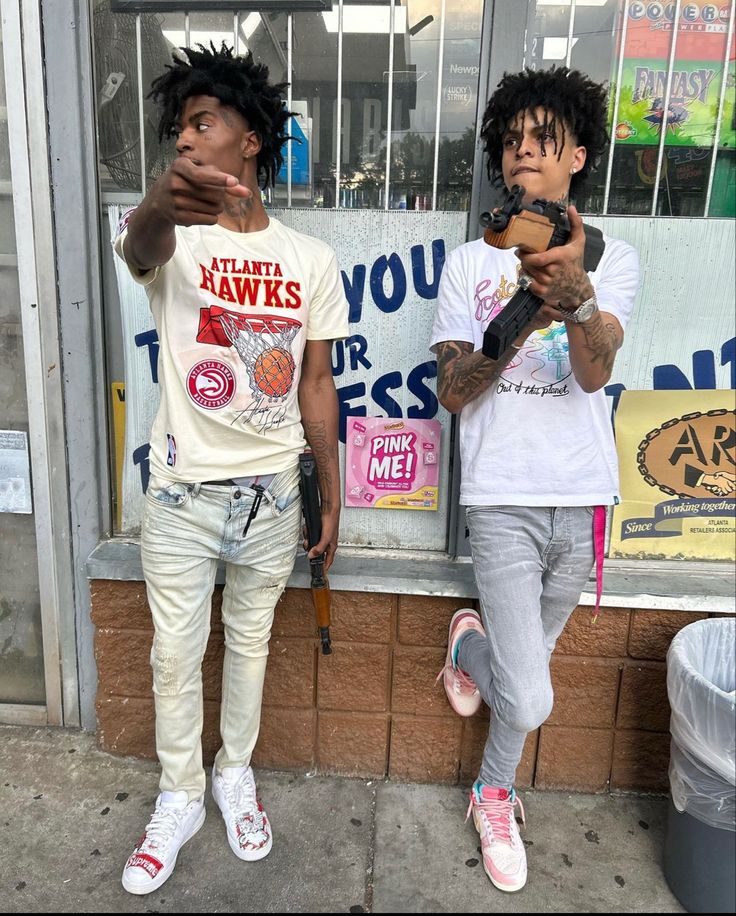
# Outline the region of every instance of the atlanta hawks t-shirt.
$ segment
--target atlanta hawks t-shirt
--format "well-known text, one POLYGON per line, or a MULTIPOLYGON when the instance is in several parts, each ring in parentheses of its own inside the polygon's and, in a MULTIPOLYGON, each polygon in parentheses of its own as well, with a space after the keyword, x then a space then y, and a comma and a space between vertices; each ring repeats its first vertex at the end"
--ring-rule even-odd
MULTIPOLYGON (((608 402, 603 389, 588 395, 577 383, 570 362, 566 324, 556 321, 548 327, 532 333, 491 387, 463 407, 460 415, 461 477, 460 502, 465 505, 510 505, 547 507, 612 505, 618 494, 618 465, 608 402)), ((439 286, 437 308, 429 346, 434 347, 442 341, 465 341, 480 351, 486 326, 507 304, 516 291, 520 263, 513 251, 495 249, 480 239, 456 248, 447 258, 439 286)), ((590 274, 600 310, 614 315, 624 329, 632 311, 639 284, 639 261, 635 250, 625 242, 604 236, 606 247, 598 269, 590 274)))
MULTIPOLYGON (((151 473, 166 479, 193 482, 278 473, 294 466, 305 445, 297 394, 304 348, 307 340, 339 339, 348 335, 348 308, 334 251, 324 242, 290 229, 271 216, 266 229, 241 234, 219 226, 176 227, 176 252, 166 264, 141 275, 127 265, 135 281, 145 286, 160 342, 158 375, 161 392, 160 406, 152 428, 150 447, 151 473)), ((122 217, 114 245, 116 253, 125 260, 123 248, 130 211, 122 217)))

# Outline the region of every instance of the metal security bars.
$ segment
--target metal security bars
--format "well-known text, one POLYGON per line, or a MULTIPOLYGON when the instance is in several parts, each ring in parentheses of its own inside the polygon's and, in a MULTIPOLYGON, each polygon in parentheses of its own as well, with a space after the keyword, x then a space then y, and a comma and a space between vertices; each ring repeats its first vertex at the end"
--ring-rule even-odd
POLYGON ((527 6, 526 49, 524 64, 536 69, 562 64, 581 70, 610 85, 610 143, 604 161, 601 187, 588 188, 584 208, 589 213, 652 216, 733 216, 734 151, 733 74, 734 2, 719 5, 703 1, 666 3, 647 0, 532 0, 527 6), (638 106, 638 124, 631 124, 632 109, 638 106))
POLYGON ((720 92, 718 110, 716 121, 716 130, 713 145, 706 197, 705 210, 706 217, 710 214, 711 201, 721 130, 721 125, 723 120, 724 108, 729 79, 728 71, 731 51, 734 35, 734 26, 736 18, 736 5, 732 1, 726 45, 724 50, 723 75, 720 92))
MULTIPOLYGON (((228 13, 211 33, 244 53, 262 33, 269 37, 272 55, 289 86, 288 104, 301 97, 293 87, 309 85, 314 58, 304 54, 318 22, 324 21, 333 42, 318 65, 322 82, 328 72, 332 92, 317 91, 307 104, 316 124, 310 154, 322 149, 319 175, 309 162, 311 189, 299 188, 294 164, 303 148, 289 139, 285 167, 271 202, 282 205, 382 209, 470 209, 471 176, 459 195, 445 194, 457 153, 446 141, 457 141, 462 131, 455 125, 442 131, 452 105, 464 105, 468 129, 475 124, 486 102, 478 97, 482 0, 476 0, 477 11, 469 13, 470 0, 430 0, 421 8, 432 25, 417 36, 423 22, 411 22, 412 8, 405 0, 334 0, 331 10, 304 12, 304 7, 267 13, 247 5, 228 13), (356 76, 355 43, 363 30, 376 55, 371 60, 372 77, 356 76), (472 35, 478 46, 475 67, 468 54, 458 63, 460 38, 472 35), (406 136, 422 139, 411 148, 406 136), (372 85, 357 88, 359 78, 372 85), (465 32, 459 36, 458 24, 462 19, 465 32), (464 85, 457 74, 469 74, 464 85)), ((725 216, 723 188, 733 182, 733 127, 724 126, 730 115, 735 0, 726 5, 643 0, 527 0, 525 33, 517 36, 524 64, 535 68, 564 64, 611 84, 611 141, 598 174, 582 202, 584 212, 602 214, 700 216, 725 216), (635 150, 638 140, 629 136, 624 89, 630 90, 635 60, 626 45, 641 22, 653 22, 668 45, 659 62, 652 62, 655 98, 663 120, 635 150), (679 94, 690 62, 678 59, 697 31, 706 43, 726 39, 722 55, 709 61, 708 119, 699 108, 698 138, 680 144, 671 134, 684 110, 679 94)), ((151 14, 137 12, 135 29, 140 193, 146 191, 151 172, 153 134, 145 116, 147 32, 140 22, 151 14)), ((194 26, 192 17, 216 17, 200 9, 162 15, 170 27, 173 21, 187 47, 209 33, 194 26)), ((512 0, 495 0, 494 24, 501 21, 512 0)), ((469 177, 473 166, 473 149, 467 159, 469 177)))
MULTIPOLYGON (((414 206, 418 209, 468 209, 442 200, 443 170, 448 165, 441 155, 442 139, 457 138, 475 122, 478 70, 468 58, 448 64, 447 45, 461 46, 457 35, 446 36, 448 19, 463 23, 465 46, 469 36, 479 51, 482 0, 435 0, 422 10, 429 12, 418 22, 409 23, 409 7, 400 0, 373 0, 372 4, 350 0, 334 0, 331 12, 305 12, 298 7, 273 14, 244 8, 223 14, 201 7, 156 14, 170 44, 192 45, 201 40, 226 41, 240 54, 248 50, 254 30, 270 34, 273 46, 283 60, 285 81, 289 84, 287 103, 291 109, 296 75, 302 76, 305 66, 298 56, 310 37, 308 30, 318 17, 334 16, 327 29, 335 34, 335 46, 331 56, 334 115, 330 117, 325 95, 312 99, 314 114, 329 118, 333 143, 333 201, 312 204, 345 208, 364 206, 386 210, 405 207, 396 187, 404 180, 397 171, 397 157, 401 156, 404 172, 413 165, 395 144, 415 132, 417 81, 423 94, 421 133, 426 145, 425 186, 414 206), (349 59, 347 72, 345 53, 347 35, 354 45, 356 34, 368 29, 369 21, 374 32, 367 37, 382 51, 373 65, 373 89, 363 98, 356 98, 355 62, 349 59), (375 192, 369 199, 353 191, 364 167, 369 170, 375 192), (448 110, 460 97, 466 124, 447 126, 448 110), (360 135, 361 121, 358 106, 363 106, 363 130, 370 130, 370 144, 360 135), (451 86, 453 72, 462 73, 465 83, 460 88, 451 86), (423 64, 410 59, 410 46, 423 52, 423 64), (194 18, 212 23, 211 32, 197 26, 194 18), (427 50, 432 48, 433 59, 427 63, 427 50), (224 14, 231 24, 225 32, 224 14), (352 99, 346 90, 351 79, 352 99), (413 88, 414 98, 407 102, 413 88)), ((128 86, 135 91, 138 136, 133 150, 139 163, 137 185, 125 185, 144 194, 156 174, 151 165, 155 145, 150 106, 146 99, 153 66, 147 54, 151 40, 151 12, 125 12, 138 6, 111 4, 111 0, 90 0, 94 12, 134 20, 134 70, 128 78, 128 86)), ((282 186, 271 200, 288 206, 304 204, 295 198, 294 157, 297 143, 289 139, 282 186)), ((468 202, 473 178, 469 166, 463 201, 468 202)), ((95 34, 96 50, 109 38, 104 34, 95 34)), ((316 136, 315 147, 320 148, 320 136, 316 136)))

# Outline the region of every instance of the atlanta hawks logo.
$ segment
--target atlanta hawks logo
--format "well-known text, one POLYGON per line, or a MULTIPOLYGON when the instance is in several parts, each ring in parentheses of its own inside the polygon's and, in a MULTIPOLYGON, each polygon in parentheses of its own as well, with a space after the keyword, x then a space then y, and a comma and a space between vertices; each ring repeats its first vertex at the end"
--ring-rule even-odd
POLYGON ((222 408, 232 400, 235 392, 235 376, 228 365, 218 360, 203 360, 193 366, 187 377, 187 388, 190 398, 197 404, 205 409, 212 410, 222 408))

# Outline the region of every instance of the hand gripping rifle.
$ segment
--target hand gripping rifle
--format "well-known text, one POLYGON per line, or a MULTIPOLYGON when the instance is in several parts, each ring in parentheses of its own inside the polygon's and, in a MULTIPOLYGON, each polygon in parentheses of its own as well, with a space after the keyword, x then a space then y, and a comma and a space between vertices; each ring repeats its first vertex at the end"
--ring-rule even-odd
MULTIPOLYGON (((308 550, 318 544, 321 538, 321 515, 316 463, 313 453, 308 450, 299 455, 300 483, 303 512, 306 526, 308 550)), ((329 584, 324 572, 325 552, 309 560, 311 575, 311 590, 323 654, 332 654, 329 629, 330 623, 330 605, 331 601, 329 584)))
MULTIPOLYGON (((502 206, 491 213, 485 211, 479 219, 485 228, 484 242, 502 250, 522 245, 538 253, 565 244, 570 237, 570 227, 565 205, 538 198, 528 205, 522 204, 524 189, 515 184, 502 206)), ((482 352, 487 357, 497 361, 530 322, 543 303, 543 299, 520 287, 503 309, 488 325, 484 333, 482 352)), ((600 229, 585 225, 584 269, 589 272, 596 269, 604 252, 605 246, 600 229)))

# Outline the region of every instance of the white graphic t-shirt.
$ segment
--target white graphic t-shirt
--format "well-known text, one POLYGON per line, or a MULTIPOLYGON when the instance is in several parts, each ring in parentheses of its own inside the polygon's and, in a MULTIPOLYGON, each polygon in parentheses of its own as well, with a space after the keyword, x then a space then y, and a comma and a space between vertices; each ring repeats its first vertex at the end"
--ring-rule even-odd
MULTIPOLYGON (((344 338, 348 332, 348 308, 334 250, 318 239, 293 231, 271 217, 266 229, 241 234, 218 226, 176 227, 176 248, 173 257, 164 265, 141 275, 132 268, 131 275, 146 288, 160 343, 159 361, 160 405, 151 434, 151 473, 174 481, 193 482, 278 473, 294 466, 305 445, 297 394, 305 341, 344 338)), ((122 257, 130 211, 122 217, 114 249, 122 257)))
MULTIPOLYGON (((584 506, 613 503, 618 494, 618 468, 609 407, 603 389, 588 395, 577 383, 570 364, 566 324, 558 323, 532 333, 491 387, 460 410, 461 475, 461 505, 584 506)), ((438 303, 429 346, 445 341, 465 341, 482 350, 483 331, 516 291, 520 263, 512 250, 498 250, 480 239, 458 247, 448 256, 439 286, 438 303)), ((600 310, 614 315, 625 329, 639 285, 639 263, 636 251, 624 241, 604 237, 606 247, 598 269, 590 274, 600 310)))

